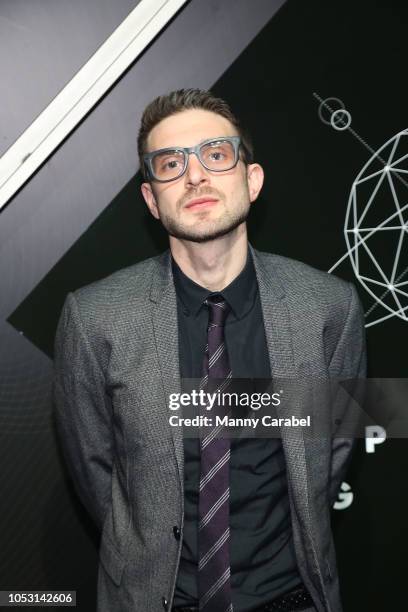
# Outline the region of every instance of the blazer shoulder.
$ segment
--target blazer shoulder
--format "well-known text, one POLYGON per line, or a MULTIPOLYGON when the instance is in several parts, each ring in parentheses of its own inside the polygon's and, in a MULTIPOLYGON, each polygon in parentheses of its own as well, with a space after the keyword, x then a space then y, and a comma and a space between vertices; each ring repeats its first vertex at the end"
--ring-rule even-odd
POLYGON ((257 251, 264 265, 269 269, 270 273, 277 275, 287 296, 307 296, 319 298, 330 303, 339 303, 339 300, 349 302, 351 292, 354 287, 351 283, 335 275, 319 269, 298 260, 280 255, 257 251))
POLYGON ((84 326, 91 333, 98 328, 108 329, 116 326, 116 321, 123 321, 129 315, 146 311, 146 304, 149 298, 152 276, 160 264, 159 260, 162 255, 158 255, 118 270, 107 276, 75 290, 69 296, 73 298, 84 326))
POLYGON ((158 255, 120 269, 103 278, 77 289, 73 292, 78 302, 83 303, 87 301, 96 301, 102 297, 109 296, 110 298, 121 299, 136 289, 141 290, 150 285, 152 274, 157 265, 161 255, 158 255))
POLYGON ((362 318, 362 308, 357 291, 354 284, 327 272, 295 259, 271 253, 258 252, 259 257, 268 274, 276 276, 285 296, 293 316, 298 320, 317 319, 325 321, 325 325, 333 326, 337 328, 342 328, 350 314, 362 318))
MULTIPOLYGON (((318 337, 322 339, 326 363, 331 365, 336 350, 340 350, 340 360, 343 365, 343 375, 347 370, 353 377, 358 369, 350 361, 350 354, 363 352, 364 339, 364 312, 354 284, 338 277, 299 261, 278 255, 261 253, 260 257, 268 274, 277 276, 285 295, 291 318, 292 329, 299 340, 299 345, 304 345, 305 339, 309 346, 319 345, 318 337), (340 344, 341 337, 345 338, 344 345, 340 344)), ((332 371, 341 372, 339 367, 332 371)))

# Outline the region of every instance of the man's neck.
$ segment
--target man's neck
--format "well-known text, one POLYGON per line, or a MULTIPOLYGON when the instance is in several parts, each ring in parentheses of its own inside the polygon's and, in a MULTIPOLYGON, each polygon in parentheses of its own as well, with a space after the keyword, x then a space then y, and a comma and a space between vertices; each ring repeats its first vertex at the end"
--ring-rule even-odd
POLYGON ((202 243, 180 240, 170 236, 170 249, 173 257, 183 273, 195 282, 213 292, 221 291, 233 281, 244 268, 247 256, 248 245, 246 225, 242 224, 237 231, 208 242, 202 243))

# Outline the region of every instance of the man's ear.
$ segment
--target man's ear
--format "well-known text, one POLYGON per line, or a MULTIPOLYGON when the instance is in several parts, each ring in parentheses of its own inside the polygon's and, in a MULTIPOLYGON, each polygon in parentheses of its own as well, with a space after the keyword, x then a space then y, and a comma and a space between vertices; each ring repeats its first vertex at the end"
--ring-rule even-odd
POLYGON ((247 177, 248 187, 250 198, 250 203, 256 200, 260 192, 263 185, 264 179, 264 172, 262 166, 259 164, 256 163, 247 165, 247 177))
POLYGON ((153 193, 152 187, 150 183, 145 182, 141 184, 141 191, 144 199, 149 209, 151 214, 157 219, 159 219, 159 214, 157 205, 155 197, 153 193))

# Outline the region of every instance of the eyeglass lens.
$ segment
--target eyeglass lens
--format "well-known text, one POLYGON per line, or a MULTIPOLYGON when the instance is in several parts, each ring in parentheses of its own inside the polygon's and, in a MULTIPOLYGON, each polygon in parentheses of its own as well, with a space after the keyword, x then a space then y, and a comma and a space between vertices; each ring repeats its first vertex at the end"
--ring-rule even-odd
MULTIPOLYGON (((235 150, 232 142, 226 141, 217 141, 203 144, 199 150, 199 155, 201 163, 210 170, 219 171, 223 171, 231 169, 235 163, 235 150)), ((182 174, 185 162, 185 152, 176 150, 169 150, 156 154, 151 160, 153 172, 156 178, 160 180, 170 180, 182 174)))

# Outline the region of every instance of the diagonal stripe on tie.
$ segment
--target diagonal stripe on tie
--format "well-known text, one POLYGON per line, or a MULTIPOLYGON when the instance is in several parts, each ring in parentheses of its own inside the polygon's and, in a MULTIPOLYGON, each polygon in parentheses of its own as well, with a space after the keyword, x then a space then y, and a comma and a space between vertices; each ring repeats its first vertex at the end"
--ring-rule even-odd
MULTIPOLYGON (((207 435, 203 436, 201 445, 203 450, 212 441, 222 431, 224 427, 223 425, 220 425, 215 428, 207 435)), ((215 392, 220 391, 220 393, 224 391, 229 385, 231 381, 232 376, 232 372, 230 371, 227 378, 223 382, 215 392)))
POLYGON ((202 610, 205 605, 206 606, 209 601, 226 582, 230 577, 230 567, 228 567, 222 575, 204 595, 200 599, 200 604, 202 610))
POLYGON ((230 450, 228 449, 227 451, 220 459, 200 480, 199 490, 201 491, 211 480, 216 474, 220 468, 224 466, 226 462, 230 460, 230 450))
POLYGON ((199 530, 203 529, 208 524, 218 511, 225 502, 229 501, 229 489, 227 489, 214 504, 203 518, 199 521, 199 530))
POLYGON ((199 566, 200 571, 205 565, 222 546, 229 538, 229 528, 227 528, 221 536, 208 552, 200 559, 199 566))
POLYGON ((212 356, 208 363, 209 367, 211 368, 222 355, 225 349, 225 343, 222 343, 218 348, 214 354, 212 356))

